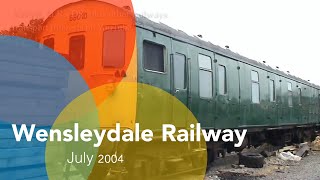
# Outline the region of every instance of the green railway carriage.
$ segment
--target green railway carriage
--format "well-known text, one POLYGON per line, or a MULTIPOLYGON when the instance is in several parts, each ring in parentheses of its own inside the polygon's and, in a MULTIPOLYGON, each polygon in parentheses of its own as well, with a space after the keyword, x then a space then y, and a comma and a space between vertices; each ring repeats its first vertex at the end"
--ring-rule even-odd
POLYGON ((137 21, 138 73, 138 82, 152 85, 172 93, 192 111, 204 129, 222 129, 226 128, 247 129, 253 137, 248 136, 252 144, 259 143, 254 141, 276 136, 285 133, 283 141, 303 138, 301 134, 310 134, 309 129, 315 129, 320 123, 319 113, 320 103, 320 87, 256 61, 249 59, 231 51, 204 41, 197 37, 192 37, 181 31, 176 30, 160 23, 155 23, 144 17, 138 16, 137 21))

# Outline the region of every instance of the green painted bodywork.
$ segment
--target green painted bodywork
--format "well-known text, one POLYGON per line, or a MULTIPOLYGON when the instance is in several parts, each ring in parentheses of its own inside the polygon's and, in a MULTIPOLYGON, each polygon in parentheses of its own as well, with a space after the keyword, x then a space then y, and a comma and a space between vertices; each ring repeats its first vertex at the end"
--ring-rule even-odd
POLYGON ((162 89, 177 97, 181 101, 189 108, 201 124, 202 128, 261 128, 274 127, 290 125, 295 126, 309 124, 319 124, 320 120, 319 115, 319 87, 314 85, 288 77, 276 70, 270 70, 249 62, 244 62, 240 60, 220 54, 209 48, 200 46, 199 43, 195 43, 164 31, 149 26, 137 25, 138 67, 138 82, 148 84, 162 89), (165 73, 152 72, 143 68, 143 41, 148 41, 165 46, 165 73), (213 92, 213 97, 208 99, 202 99, 199 95, 199 75, 198 54, 202 54, 211 57, 212 62, 213 92), (174 86, 172 62, 175 60, 174 55, 177 53, 185 55, 187 59, 186 78, 188 79, 187 88, 177 91, 174 86), (251 70, 259 72, 260 99, 260 103, 256 104, 252 103, 251 86, 251 70), (227 81, 227 94, 223 95, 218 95, 218 65, 222 65, 226 67, 227 81), (275 102, 270 102, 269 81, 271 78, 275 83, 275 102), (288 82, 292 82, 293 107, 289 107, 288 100, 288 82), (302 91, 301 105, 299 104, 299 87, 302 91))

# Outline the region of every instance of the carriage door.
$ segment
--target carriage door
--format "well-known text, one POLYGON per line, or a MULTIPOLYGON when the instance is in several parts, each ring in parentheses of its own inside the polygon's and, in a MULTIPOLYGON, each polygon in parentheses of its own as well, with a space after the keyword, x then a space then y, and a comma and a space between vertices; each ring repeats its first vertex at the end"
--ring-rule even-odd
POLYGON ((269 125, 274 126, 276 126, 278 123, 278 112, 277 93, 277 87, 279 87, 279 83, 277 75, 276 75, 272 73, 268 72, 268 77, 267 75, 268 83, 268 92, 269 98, 268 96, 268 101, 267 105, 268 111, 266 115, 267 117, 266 116, 269 125))
POLYGON ((179 101, 173 101, 172 105, 173 109, 173 121, 177 121, 174 124, 183 126, 186 123, 187 115, 188 112, 186 108, 181 108, 181 103, 179 107, 180 100, 186 107, 189 107, 188 98, 189 89, 188 76, 188 45, 184 43, 183 43, 173 40, 172 42, 171 67, 172 72, 171 75, 171 89, 172 95, 176 97, 179 101))
POLYGON ((215 127, 224 128, 234 128, 238 127, 239 123, 240 116, 239 97, 239 87, 238 66, 238 62, 229 58, 216 54, 215 56, 216 72, 216 76, 215 74, 216 80, 216 116, 215 127))

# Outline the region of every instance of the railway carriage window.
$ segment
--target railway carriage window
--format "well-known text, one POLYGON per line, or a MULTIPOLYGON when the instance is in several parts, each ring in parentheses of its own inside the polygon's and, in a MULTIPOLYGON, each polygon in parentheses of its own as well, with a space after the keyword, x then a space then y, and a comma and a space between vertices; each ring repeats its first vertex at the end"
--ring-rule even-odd
POLYGON ((320 109, 320 93, 318 96, 318 105, 320 109))
POLYGON ((288 82, 288 105, 289 107, 293 107, 293 103, 292 98, 293 95, 292 90, 292 83, 288 82))
POLYGON ((292 91, 292 83, 288 82, 288 91, 292 91))
POLYGON ((219 94, 223 95, 226 94, 227 94, 227 82, 226 71, 226 67, 222 65, 219 65, 218 67, 218 71, 219 87, 219 94))
POLYGON ((176 54, 174 57, 173 65, 174 67, 174 84, 175 88, 180 89, 185 89, 186 87, 186 57, 184 55, 180 54, 176 54))
POLYGON ((199 93, 201 98, 212 98, 213 94, 212 93, 212 72, 203 70, 200 70, 199 73, 199 89, 200 93, 199 93))
POLYGON ((144 58, 144 68, 148 70, 159 72, 163 72, 165 71, 164 66, 164 56, 165 48, 164 46, 153 43, 146 41, 145 40, 143 44, 144 58))
POLYGON ((107 67, 120 68, 124 66, 125 62, 125 41, 126 35, 125 30, 121 29, 116 29, 118 30, 108 30, 104 32, 103 37, 103 67, 107 67))
POLYGON ((254 103, 259 104, 260 102, 260 91, 259 76, 258 72, 254 71, 251 71, 252 88, 252 103, 254 103))
POLYGON ((298 99, 300 106, 302 103, 302 91, 300 87, 298 90, 298 99))
POLYGON ((199 67, 203 69, 212 70, 212 65, 211 58, 208 56, 204 56, 206 55, 199 54, 198 59, 199 67))
POLYGON ((269 88, 270 96, 270 100, 271 102, 275 102, 276 98, 275 100, 275 84, 274 80, 270 80, 269 83, 269 88))
POLYGON ((259 82, 259 75, 257 71, 251 71, 251 78, 253 82, 259 82))
POLYGON ((200 54, 198 55, 199 73, 199 94, 201 98, 211 98, 213 97, 212 86, 212 68, 211 57, 200 54))
POLYGON ((77 36, 72 36, 69 40, 69 60, 72 65, 77 69, 81 69, 84 67, 85 53, 85 38, 83 35, 79 35, 77 36))
POLYGON ((55 44, 54 38, 47 38, 49 39, 45 39, 43 43, 44 45, 52 49, 54 49, 54 42, 55 44))

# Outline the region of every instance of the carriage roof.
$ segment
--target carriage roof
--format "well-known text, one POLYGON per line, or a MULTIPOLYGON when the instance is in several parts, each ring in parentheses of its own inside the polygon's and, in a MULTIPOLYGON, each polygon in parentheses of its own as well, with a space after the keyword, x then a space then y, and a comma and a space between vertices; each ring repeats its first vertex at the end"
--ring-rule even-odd
POLYGON ((195 36, 191 36, 184 32, 180 30, 177 30, 162 23, 157 23, 145 17, 140 15, 136 15, 136 22, 138 27, 144 28, 161 34, 166 35, 179 40, 199 47, 202 48, 210 50, 216 53, 233 59, 265 70, 279 75, 309 86, 316 87, 314 88, 320 89, 320 86, 311 83, 298 77, 291 75, 277 69, 275 69, 263 63, 251 59, 241 55, 228 49, 223 48, 219 46, 215 45, 210 42, 205 41, 195 36))

